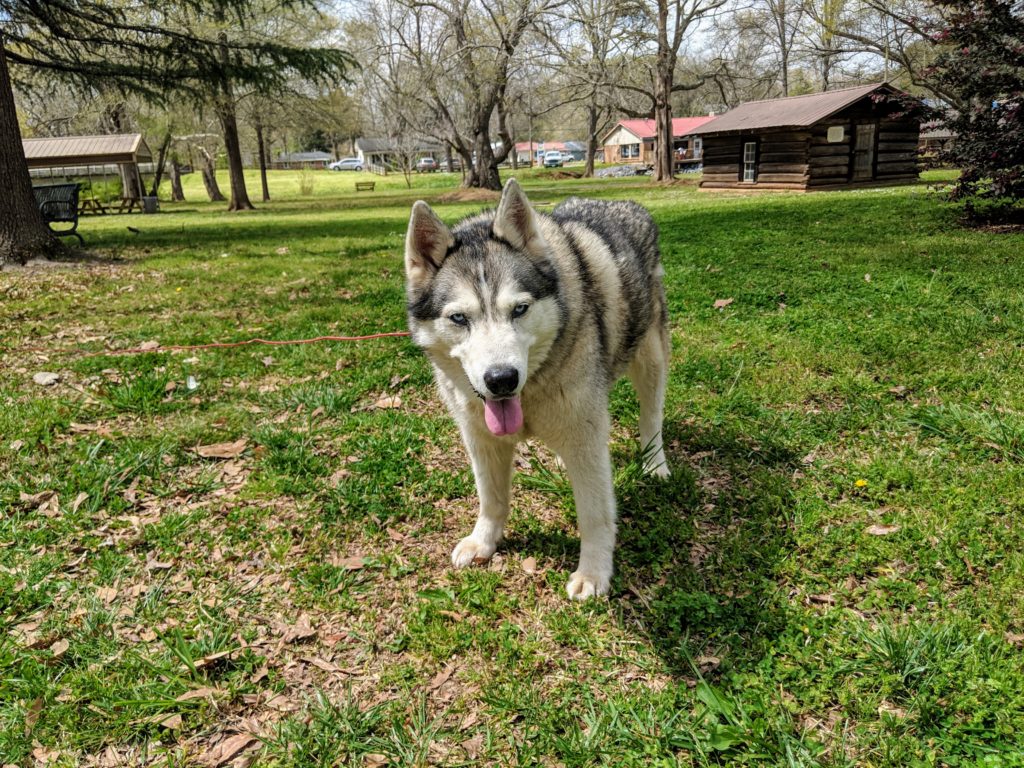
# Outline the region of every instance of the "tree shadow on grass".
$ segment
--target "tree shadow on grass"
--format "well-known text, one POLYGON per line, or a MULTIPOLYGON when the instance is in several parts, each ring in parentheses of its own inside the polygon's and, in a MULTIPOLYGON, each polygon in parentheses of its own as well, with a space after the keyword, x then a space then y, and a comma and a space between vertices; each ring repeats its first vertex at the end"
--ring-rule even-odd
MULTIPOLYGON (((789 521, 793 502, 792 473, 798 462, 797 452, 762 435, 757 440, 730 428, 688 423, 664 425, 671 477, 664 481, 646 477, 638 471, 640 457, 616 453, 612 461, 618 471, 616 490, 620 520, 610 607, 623 627, 640 630, 675 677, 693 677, 693 665, 702 657, 718 657, 734 669, 753 668, 786 622, 785 598, 778 586, 778 566, 792 549, 789 521)), ((573 532, 537 522, 521 522, 502 548, 548 559, 567 573, 575 568, 580 543, 573 532)), ((560 487, 548 489, 565 501, 572 496, 564 475, 560 487)))
POLYGON ((644 477, 628 478, 617 487, 620 517, 615 608, 624 627, 639 627, 675 676, 692 676, 694 663, 701 657, 725 658, 732 669, 753 667, 786 623, 786 599, 779 589, 778 567, 792 549, 791 526, 793 499, 792 473, 798 461, 796 451, 761 436, 757 440, 729 428, 689 424, 665 424, 665 434, 672 477, 664 482, 644 477))

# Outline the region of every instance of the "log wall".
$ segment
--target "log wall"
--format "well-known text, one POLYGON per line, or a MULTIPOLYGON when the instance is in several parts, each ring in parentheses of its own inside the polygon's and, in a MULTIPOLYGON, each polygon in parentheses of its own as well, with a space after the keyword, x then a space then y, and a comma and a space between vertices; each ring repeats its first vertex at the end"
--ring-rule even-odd
POLYGON ((704 171, 701 187, 709 189, 793 189, 802 190, 905 183, 917 180, 920 168, 918 152, 919 126, 916 121, 878 116, 850 110, 832 119, 821 121, 805 131, 786 131, 764 132, 755 135, 709 135, 704 137, 704 171), (856 121, 877 120, 874 179, 851 182, 851 166, 856 121), (742 145, 753 138, 758 140, 758 175, 755 183, 741 181, 742 145), (844 136, 840 142, 828 142, 828 129, 833 126, 844 126, 844 136))

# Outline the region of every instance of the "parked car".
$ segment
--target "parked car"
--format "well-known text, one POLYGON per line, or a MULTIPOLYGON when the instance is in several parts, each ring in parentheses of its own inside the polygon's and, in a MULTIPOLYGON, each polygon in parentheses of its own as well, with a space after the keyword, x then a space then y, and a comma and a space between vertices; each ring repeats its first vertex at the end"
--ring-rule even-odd
POLYGON ((416 165, 416 169, 417 173, 432 172, 438 170, 438 163, 433 157, 421 157, 416 165))
POLYGON ((348 158, 343 158, 328 164, 327 168, 331 170, 338 171, 350 170, 355 171, 363 171, 363 164, 358 157, 350 157, 348 158))
POLYGON ((543 164, 545 168, 562 167, 563 163, 563 157, 561 152, 556 150, 550 150, 545 153, 543 164))
POLYGON ((442 171, 450 172, 455 171, 460 171, 462 168, 462 163, 460 157, 452 157, 450 168, 447 160, 442 161, 440 166, 442 171))
POLYGON ((562 158, 563 164, 571 163, 576 161, 576 158, 572 154, 567 152, 562 152, 562 158))

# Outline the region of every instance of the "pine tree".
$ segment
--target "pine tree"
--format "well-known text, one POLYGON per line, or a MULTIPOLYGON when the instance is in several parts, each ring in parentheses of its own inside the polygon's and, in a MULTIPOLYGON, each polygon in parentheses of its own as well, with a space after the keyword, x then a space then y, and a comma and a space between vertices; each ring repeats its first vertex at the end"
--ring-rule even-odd
POLYGON ((1024 211, 1020 204, 1024 197, 1024 8, 1021 3, 1002 0, 936 0, 943 10, 947 26, 935 38, 946 47, 930 74, 956 96, 961 108, 945 122, 956 135, 948 159, 962 171, 955 186, 954 197, 965 201, 967 214, 973 218, 988 216, 1022 218, 1024 211))

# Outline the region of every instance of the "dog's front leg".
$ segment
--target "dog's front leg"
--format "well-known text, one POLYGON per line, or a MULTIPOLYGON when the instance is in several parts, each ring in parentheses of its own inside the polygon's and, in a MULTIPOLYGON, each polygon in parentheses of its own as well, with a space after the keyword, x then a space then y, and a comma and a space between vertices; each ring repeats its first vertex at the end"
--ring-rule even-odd
POLYGON ((479 517, 472 533, 460 541, 451 554, 454 567, 465 567, 475 562, 485 562, 491 558, 501 540, 508 515, 512 468, 515 441, 510 439, 494 439, 489 436, 466 436, 465 442, 471 458, 480 504, 479 517))
POLYGON ((612 478, 610 455, 608 449, 609 424, 605 422, 591 430, 575 445, 560 452, 573 488, 581 545, 579 566, 568 581, 567 591, 570 599, 581 600, 607 594, 613 570, 613 555, 616 533, 616 509, 612 478))

